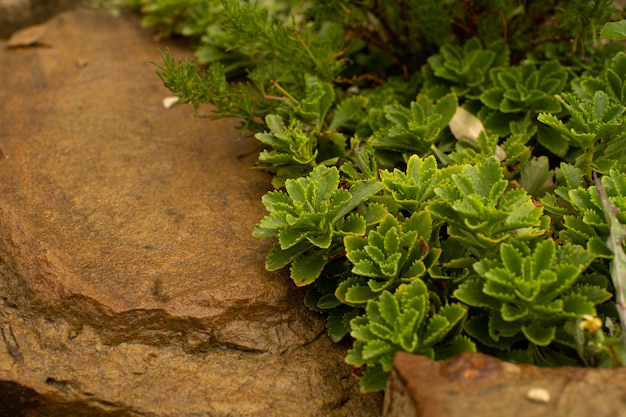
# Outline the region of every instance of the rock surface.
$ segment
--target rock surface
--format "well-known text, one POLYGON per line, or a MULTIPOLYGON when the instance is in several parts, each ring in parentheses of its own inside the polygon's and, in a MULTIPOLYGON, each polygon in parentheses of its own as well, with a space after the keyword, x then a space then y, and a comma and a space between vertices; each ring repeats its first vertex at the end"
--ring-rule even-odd
POLYGON ((194 120, 192 109, 184 105, 165 110, 161 100, 170 93, 163 87, 150 60, 159 61, 157 48, 169 47, 176 58, 190 55, 174 43, 157 43, 132 14, 115 17, 105 11, 78 9, 60 14, 21 41, 0 42, 0 331, 0 406, 0 416, 375 416, 380 414, 381 395, 360 395, 349 368, 344 364, 345 348, 331 343, 324 332, 323 320, 303 307, 301 291, 296 290, 286 274, 265 272, 264 259, 271 242, 252 238, 251 230, 264 213, 260 198, 269 188, 269 176, 249 168, 256 159, 257 143, 252 139, 238 138, 233 121, 194 120))
POLYGON ((0 38, 4 38, 8 37, 15 31, 25 27, 43 22, 51 17, 56 13, 74 6, 78 4, 81 0, 0 0, 0 38))
POLYGON ((388 382, 383 417, 484 417, 493 416, 522 417, 626 417, 626 368, 608 369, 599 369, 564 367, 548 369, 527 365, 514 365, 483 354, 473 353, 463 354, 445 362, 436 362, 421 356, 400 353, 395 356, 392 376, 388 382))

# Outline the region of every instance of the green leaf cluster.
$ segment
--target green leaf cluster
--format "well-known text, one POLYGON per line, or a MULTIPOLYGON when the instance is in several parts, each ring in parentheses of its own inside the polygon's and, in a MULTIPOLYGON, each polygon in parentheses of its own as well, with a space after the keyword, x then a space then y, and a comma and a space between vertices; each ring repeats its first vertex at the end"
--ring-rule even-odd
POLYGON ((517 247, 506 243, 501 245, 499 259, 485 259, 473 264, 478 276, 461 283, 454 296, 471 307, 480 307, 483 311, 470 319, 466 325, 467 331, 487 346, 493 346, 502 349, 510 349, 513 344, 523 338, 538 346, 549 346, 557 337, 557 330, 566 320, 579 318, 585 315, 596 316, 595 305, 610 299, 610 294, 605 289, 597 286, 577 284, 579 276, 595 258, 582 247, 570 244, 557 246, 553 240, 549 239, 538 243, 532 252, 522 246, 517 247))
MULTIPOLYGON (((327 332, 335 342, 350 336, 354 342, 347 361, 366 368, 361 383, 365 390, 383 389, 395 352, 404 351, 442 359, 459 352, 479 349, 506 359, 544 365, 625 363, 626 358, 619 306, 623 288, 626 193, 626 55, 622 44, 597 41, 600 26, 624 16, 606 0, 555 0, 544 2, 513 0, 444 1, 436 0, 352 1, 207 1, 137 0, 146 14, 146 24, 193 36, 205 69, 190 61, 175 62, 165 51, 157 71, 166 86, 199 114, 204 103, 212 105, 212 117, 236 117, 262 146, 257 167, 271 173, 274 189, 262 198, 268 214, 256 225, 254 236, 275 240, 265 263, 269 271, 289 267, 294 284, 307 287, 306 306, 327 316, 327 332)), ((621 23, 605 26, 604 37, 620 38, 621 23)))
POLYGON ((391 104, 384 107, 382 111, 383 117, 372 117, 372 126, 374 133, 368 141, 374 148, 396 152, 422 155, 426 154, 455 114, 457 106, 457 99, 452 93, 443 97, 435 103, 423 96, 419 96, 417 100, 410 103, 409 108, 396 104, 391 104), (380 125, 374 122, 380 120, 380 125))
POLYGON ((523 188, 510 189, 498 160, 494 157, 490 157, 482 163, 463 167, 462 172, 451 175, 451 182, 434 189, 439 198, 430 203, 428 207, 438 219, 446 223, 450 238, 458 241, 474 255, 480 257, 492 254, 498 249, 499 245, 509 239, 528 240, 543 235, 546 231, 548 219, 543 217, 543 211, 534 204, 530 196, 523 188))
POLYGON ((447 88, 434 88, 430 91, 430 95, 437 95, 436 90, 446 91, 448 88, 458 96, 473 99, 479 99, 485 83, 488 79, 491 69, 508 64, 509 57, 507 52, 498 54, 495 50, 484 49, 478 38, 472 38, 463 45, 442 45, 439 53, 431 56, 427 59, 428 66, 423 67, 424 74, 434 86, 445 82, 447 88))
POLYGON ((401 224, 396 217, 390 214, 383 218, 375 230, 370 230, 366 237, 356 235, 344 236, 344 245, 347 259, 353 264, 351 272, 358 277, 344 281, 339 285, 336 294, 341 301, 346 304, 360 304, 377 297, 382 290, 392 290, 401 283, 411 282, 425 275, 428 268, 436 262, 440 253, 440 248, 430 248, 428 244, 432 230, 432 220, 429 212, 423 211, 414 214, 401 224))
POLYGON ((279 270, 291 263, 291 275, 296 285, 300 286, 309 284, 318 278, 324 266, 331 256, 335 255, 339 249, 337 241, 346 235, 354 234, 361 235, 365 233, 366 219, 357 213, 351 213, 361 203, 381 188, 381 184, 373 182, 355 184, 350 190, 339 187, 339 171, 334 167, 319 166, 307 177, 287 180, 285 185, 286 191, 273 191, 263 196, 262 201, 269 213, 255 228, 254 236, 266 238, 277 238, 278 242, 271 250, 267 258, 266 265, 268 270, 279 270))
POLYGON ((354 318, 351 322, 352 330, 351 334, 356 340, 346 359, 349 364, 358 365, 368 365, 361 380, 361 387, 366 391, 376 391, 384 388, 388 374, 390 373, 394 354, 399 351, 420 354, 431 358, 445 359, 461 352, 473 351, 475 348, 472 342, 458 333, 466 314, 466 309, 459 304, 446 305, 434 314, 429 313, 430 305, 428 290, 422 281, 416 280, 408 284, 402 284, 393 294, 384 290, 377 300, 371 300, 367 303, 366 314, 354 318))

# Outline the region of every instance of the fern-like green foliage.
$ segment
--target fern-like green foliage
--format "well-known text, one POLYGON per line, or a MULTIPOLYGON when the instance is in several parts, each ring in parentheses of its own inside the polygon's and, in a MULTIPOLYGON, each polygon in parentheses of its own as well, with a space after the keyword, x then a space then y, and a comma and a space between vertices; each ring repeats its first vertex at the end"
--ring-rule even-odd
POLYGON ((468 305, 482 308, 486 313, 479 314, 467 322, 466 331, 484 344, 502 349, 510 349, 513 344, 524 338, 534 345, 547 346, 557 338, 557 330, 562 327, 567 319, 580 319, 583 315, 596 316, 595 305, 603 302, 610 298, 610 294, 604 288, 578 283, 579 276, 595 258, 582 247, 570 244, 559 246, 550 238, 538 243, 533 251, 506 243, 501 245, 499 259, 484 259, 476 263, 473 267, 479 275, 463 283, 455 292, 454 296, 468 305))
POLYGON ((276 270, 284 267, 291 263, 291 277, 298 286, 307 285, 317 279, 328 259, 341 250, 341 239, 348 234, 363 235, 366 229, 366 220, 361 215, 351 212, 363 202, 381 189, 382 185, 376 182, 366 182, 355 184, 350 190, 339 187, 339 171, 334 167, 318 166, 308 177, 287 180, 285 185, 286 191, 273 191, 263 196, 262 200, 269 214, 259 222, 254 231, 254 236, 266 238, 278 238, 278 243, 274 245, 267 257, 266 266, 268 270, 276 270))
POLYGON ((449 183, 434 189, 439 198, 428 205, 428 209, 433 213, 435 218, 446 223, 450 238, 459 241, 471 253, 479 258, 497 252, 499 245, 509 239, 530 239, 543 235, 547 228, 547 217, 543 217, 542 209, 536 206, 524 189, 508 189, 508 183, 505 179, 499 161, 494 157, 490 157, 480 164, 464 166, 461 173, 453 174, 449 183))
POLYGON ((246 83, 231 84, 227 82, 225 68, 219 63, 215 63, 206 71, 200 71, 196 63, 190 60, 183 60, 177 63, 168 50, 161 53, 164 65, 156 65, 159 69, 157 73, 165 85, 174 95, 178 97, 181 104, 192 104, 197 118, 201 104, 210 103, 215 106, 213 118, 230 117, 241 119, 243 123, 240 130, 250 129, 257 130, 263 126, 257 121, 275 110, 280 103, 276 101, 266 100, 258 89, 246 83))
POLYGON ((409 284, 402 284, 393 294, 384 290, 377 300, 370 300, 367 304, 366 313, 351 320, 351 334, 356 340, 346 359, 348 363, 355 365, 368 365, 361 379, 361 386, 364 391, 375 391, 383 389, 391 369, 394 354, 399 351, 424 355, 430 358, 445 359, 462 352, 475 351, 474 343, 458 334, 466 315, 466 309, 457 303, 444 306, 436 314, 431 314, 429 294, 425 284, 420 280, 415 280, 409 284))

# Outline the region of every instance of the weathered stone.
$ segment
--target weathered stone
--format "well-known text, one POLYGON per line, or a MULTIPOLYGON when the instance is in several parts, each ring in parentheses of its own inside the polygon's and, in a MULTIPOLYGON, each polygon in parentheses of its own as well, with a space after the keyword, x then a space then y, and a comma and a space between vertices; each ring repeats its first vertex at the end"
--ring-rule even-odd
POLYGON ((74 6, 78 4, 82 0, 0 0, 0 38, 4 38, 8 37, 15 31, 30 25, 40 23, 48 19, 56 13, 74 6))
POLYGON ((272 242, 252 238, 253 226, 265 213, 259 198, 270 188, 268 175, 251 169, 259 145, 251 138, 238 138, 233 121, 194 120, 190 106, 163 107, 161 99, 170 94, 162 85, 150 60, 160 61, 156 48, 169 47, 176 58, 190 54, 173 43, 156 43, 149 32, 139 26, 139 17, 124 13, 118 19, 105 11, 78 9, 52 18, 31 47, 8 48, 0 42, 0 321, 4 348, 0 349, 0 415, 35 415, 196 416, 378 416, 381 396, 362 396, 344 361, 345 347, 333 345, 324 333, 323 320, 303 307, 302 292, 294 287, 285 271, 271 274, 264 269, 264 258, 272 242))
POLYGON ((388 382, 383 415, 387 417, 582 417, 594 416, 603 417, 626 417, 626 368, 604 369, 568 367, 548 368, 507 363, 483 354, 466 353, 445 362, 436 362, 421 356, 400 353, 395 356, 392 376, 388 382))

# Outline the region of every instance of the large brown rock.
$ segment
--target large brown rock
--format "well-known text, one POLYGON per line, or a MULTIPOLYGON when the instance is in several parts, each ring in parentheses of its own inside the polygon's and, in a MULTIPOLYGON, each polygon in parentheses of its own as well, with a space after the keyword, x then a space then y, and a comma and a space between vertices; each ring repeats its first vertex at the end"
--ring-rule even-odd
POLYGON ((72 7, 80 3, 81 0, 0 0, 0 38, 4 38, 8 37, 17 30, 27 26, 43 22, 58 12, 72 7))
POLYGON ((466 353, 445 362, 436 362, 421 356, 398 353, 394 359, 392 375, 388 383, 383 417, 590 417, 626 417, 626 368, 608 369, 579 368, 573 367, 545 368, 503 362, 493 357, 478 353, 466 353))
POLYGON ((164 110, 161 99, 170 94, 157 78, 152 60, 159 61, 157 48, 169 47, 177 58, 190 54, 174 44, 158 43, 139 24, 139 17, 125 14, 117 18, 105 11, 81 9, 60 14, 35 32, 0 45, 0 317, 2 338, 0 352, 0 415, 179 416, 379 416, 380 396, 362 396, 343 359, 346 348, 332 344, 324 333, 323 320, 304 308, 301 295, 284 272, 265 272, 264 259, 271 243, 251 237, 253 226, 265 214, 259 198, 269 189, 269 176, 251 169, 259 145, 251 138, 238 138, 233 121, 194 120, 192 109, 184 105, 164 110))

